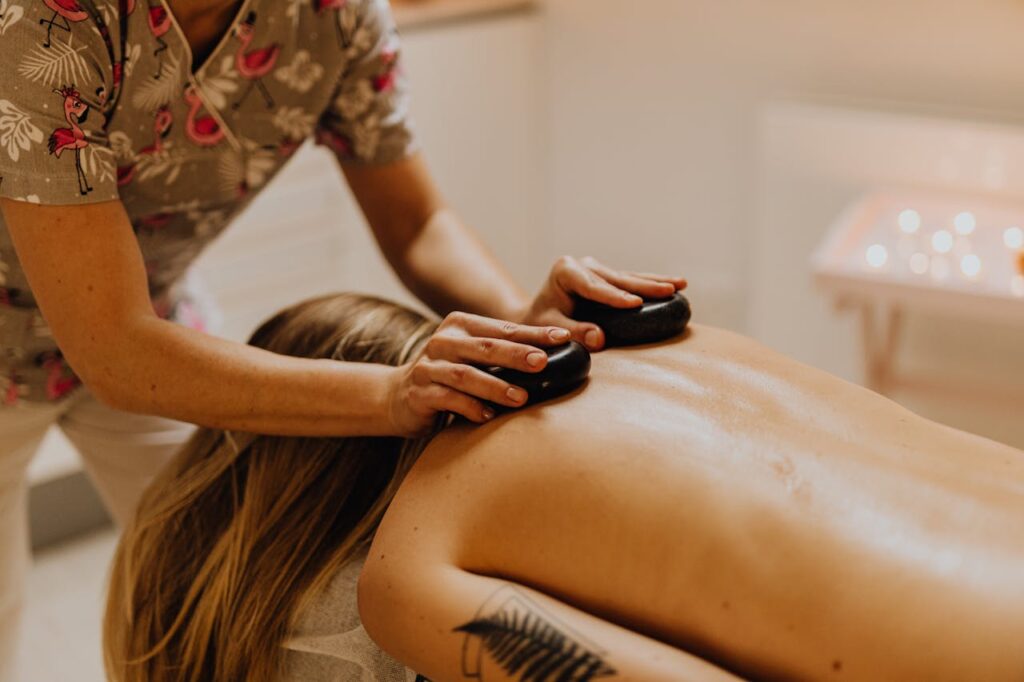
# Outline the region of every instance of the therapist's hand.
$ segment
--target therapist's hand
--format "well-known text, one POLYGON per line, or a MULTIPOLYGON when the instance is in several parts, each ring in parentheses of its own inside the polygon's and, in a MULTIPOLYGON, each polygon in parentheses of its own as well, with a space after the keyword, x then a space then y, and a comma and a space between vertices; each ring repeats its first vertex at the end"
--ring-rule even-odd
POLYGON ((500 366, 531 373, 541 371, 547 365, 547 355, 540 348, 563 345, 570 340, 570 332, 555 325, 531 326, 458 312, 448 315, 414 360, 395 369, 389 388, 389 417, 396 435, 413 436, 429 432, 440 412, 456 413, 476 423, 484 423, 493 418, 494 412, 483 401, 519 408, 527 401, 527 392, 481 370, 477 366, 500 366))
POLYGON ((665 298, 687 286, 686 280, 679 277, 614 270, 589 257, 578 259, 564 255, 557 260, 543 288, 520 318, 523 323, 534 325, 552 325, 569 329, 573 339, 595 352, 604 346, 604 333, 596 324, 574 321, 571 316, 575 305, 574 295, 618 308, 633 308, 642 304, 644 298, 665 298))

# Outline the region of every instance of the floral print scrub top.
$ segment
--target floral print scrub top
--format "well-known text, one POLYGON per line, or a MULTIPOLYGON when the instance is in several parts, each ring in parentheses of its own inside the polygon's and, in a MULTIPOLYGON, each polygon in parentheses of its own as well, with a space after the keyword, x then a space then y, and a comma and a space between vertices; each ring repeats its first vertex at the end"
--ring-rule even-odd
MULTIPOLYGON (((242 0, 232 25, 193 74, 191 49, 164 0, 0 0, 0 196, 52 206, 122 200, 144 256, 154 308, 160 316, 202 328, 178 285, 194 259, 260 191, 308 136, 329 147, 343 162, 388 163, 411 154, 414 142, 408 121, 405 82, 398 67, 398 40, 387 0, 242 0)), ((0 217, 0 405, 61 399, 80 384, 63 359, 34 301, 3 222, 0 217)))

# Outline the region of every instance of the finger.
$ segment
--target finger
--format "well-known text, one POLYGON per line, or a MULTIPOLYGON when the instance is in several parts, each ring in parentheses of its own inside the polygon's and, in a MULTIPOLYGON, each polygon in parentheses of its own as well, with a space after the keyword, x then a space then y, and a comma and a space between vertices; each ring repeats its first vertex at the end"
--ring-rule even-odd
MULTIPOLYGON (((435 356, 456 363, 468 363, 485 366, 499 366, 526 372, 540 372, 547 364, 547 354, 542 350, 534 346, 488 337, 470 337, 449 337, 438 343, 439 355, 435 356)), ((567 329, 562 343, 567 343, 571 337, 567 329)))
POLYGON ((536 326, 524 325, 505 320, 500 320, 474 315, 466 315, 461 328, 471 336, 500 339, 535 346, 544 347, 563 344, 569 340, 568 330, 550 326, 536 326))
POLYGON ((688 286, 688 282, 685 278, 679 277, 675 277, 657 274, 640 272, 634 272, 630 271, 625 274, 661 282, 671 283, 678 291, 684 289, 688 286))
POLYGON ((495 415, 492 408, 486 406, 480 401, 456 390, 435 383, 427 392, 425 399, 429 407, 438 412, 450 412, 460 415, 473 422, 480 424, 490 421, 495 415))
POLYGON ((563 326, 571 331, 573 340, 583 345, 590 351, 599 351, 604 347, 605 341, 605 337, 603 331, 600 327, 592 323, 580 322, 567 317, 557 312, 552 318, 553 323, 559 326, 563 326))
POLYGON ((430 363, 430 376, 433 382, 455 390, 472 397, 511 407, 518 407, 525 403, 528 397, 526 391, 519 387, 514 386, 477 368, 463 364, 442 361, 430 363))
POLYGON ((628 273, 615 271, 602 266, 594 270, 604 279, 615 286, 625 291, 645 297, 653 298, 666 297, 675 292, 675 285, 670 282, 652 280, 628 273))
POLYGON ((639 296, 625 291, 608 282, 591 270, 580 265, 563 268, 559 273, 557 284, 565 290, 596 302, 619 308, 627 308, 639 306, 643 301, 639 296))

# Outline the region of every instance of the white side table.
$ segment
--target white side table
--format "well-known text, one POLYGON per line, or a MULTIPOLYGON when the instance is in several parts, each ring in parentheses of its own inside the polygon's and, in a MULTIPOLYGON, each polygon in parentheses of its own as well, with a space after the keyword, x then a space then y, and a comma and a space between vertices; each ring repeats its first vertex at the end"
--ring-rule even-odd
POLYGON ((869 388, 885 394, 902 383, 894 363, 904 316, 909 311, 1024 326, 1024 204, 999 203, 988 198, 937 195, 892 191, 869 194, 848 208, 831 229, 812 260, 816 284, 840 310, 855 310, 860 316, 866 382, 869 388))

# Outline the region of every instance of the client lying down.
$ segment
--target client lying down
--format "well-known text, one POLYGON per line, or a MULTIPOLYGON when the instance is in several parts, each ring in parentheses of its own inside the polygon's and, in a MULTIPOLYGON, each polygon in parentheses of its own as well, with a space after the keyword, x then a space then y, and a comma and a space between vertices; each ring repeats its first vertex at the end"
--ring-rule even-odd
MULTIPOLYGON (((105 626, 107 666, 113 681, 403 679, 380 673, 391 659, 362 647, 366 633, 392 657, 435 682, 784 679, 805 680, 1019 680, 1024 678, 1024 452, 921 419, 883 397, 785 358, 733 333, 696 325, 681 339, 593 355, 590 381, 569 397, 504 416, 483 427, 456 426, 425 440, 269 438, 201 431, 148 492, 117 553, 105 626), (364 561, 357 598, 365 633, 352 613, 355 575, 364 561)), ((425 320, 416 313, 377 299, 345 295, 313 300, 279 314, 255 333, 252 343, 280 353, 400 365, 416 353, 425 320)))

